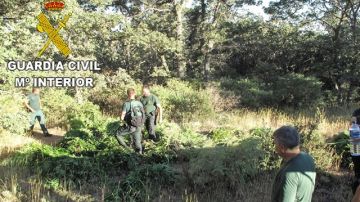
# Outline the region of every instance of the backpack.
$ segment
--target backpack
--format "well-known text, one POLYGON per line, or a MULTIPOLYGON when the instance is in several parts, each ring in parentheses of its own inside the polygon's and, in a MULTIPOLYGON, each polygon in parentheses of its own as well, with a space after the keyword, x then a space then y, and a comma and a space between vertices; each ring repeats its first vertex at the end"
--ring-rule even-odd
POLYGON ((139 105, 133 106, 132 107, 132 102, 130 102, 129 123, 129 125, 136 127, 139 127, 143 125, 145 121, 146 117, 145 116, 145 112, 143 107, 139 105))

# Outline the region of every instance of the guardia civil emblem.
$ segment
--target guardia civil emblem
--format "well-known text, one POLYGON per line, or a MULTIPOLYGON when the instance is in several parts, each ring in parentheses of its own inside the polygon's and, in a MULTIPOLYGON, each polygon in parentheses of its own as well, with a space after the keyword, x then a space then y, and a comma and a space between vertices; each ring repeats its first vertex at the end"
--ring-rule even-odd
MULTIPOLYGON (((57 25, 53 26, 50 22, 49 18, 46 16, 44 12, 41 12, 37 17, 37 18, 39 22, 37 26, 37 30, 42 33, 45 33, 48 37, 48 38, 43 47, 38 53, 37 57, 39 57, 44 53, 51 43, 53 43, 62 55, 63 54, 66 58, 71 52, 71 51, 68 45, 63 39, 59 33, 62 28, 66 28, 66 24, 70 18, 71 14, 66 14, 60 21, 59 20, 57 25)), ((65 7, 65 2, 62 0, 45 0, 43 4, 43 9, 47 11, 48 12, 61 12, 65 7)))

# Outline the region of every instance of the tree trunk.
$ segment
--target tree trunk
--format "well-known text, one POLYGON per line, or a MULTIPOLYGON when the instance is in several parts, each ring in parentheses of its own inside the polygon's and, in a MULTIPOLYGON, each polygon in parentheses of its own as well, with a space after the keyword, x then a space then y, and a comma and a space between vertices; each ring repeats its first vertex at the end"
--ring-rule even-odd
POLYGON ((358 51, 357 50, 357 20, 358 12, 360 8, 360 2, 356 4, 354 4, 350 1, 349 0, 350 7, 349 12, 350 10, 350 14, 348 15, 350 19, 350 25, 351 29, 352 41, 351 49, 350 53, 354 54, 352 58, 352 63, 350 67, 350 72, 351 76, 349 80, 349 87, 347 90, 346 101, 348 105, 351 101, 353 92, 355 89, 355 83, 357 79, 357 68, 358 64, 356 55, 358 51))
POLYGON ((204 59, 204 78, 207 82, 209 80, 209 76, 211 69, 210 60, 211 62, 210 58, 211 56, 210 52, 211 52, 213 48, 214 42, 210 39, 207 45, 206 46, 204 53, 205 58, 204 59))
POLYGON ((186 62, 184 54, 184 43, 185 41, 183 23, 183 8, 184 0, 174 1, 174 2, 175 13, 176 19, 176 30, 177 46, 176 57, 177 57, 178 77, 183 78, 186 76, 186 62))

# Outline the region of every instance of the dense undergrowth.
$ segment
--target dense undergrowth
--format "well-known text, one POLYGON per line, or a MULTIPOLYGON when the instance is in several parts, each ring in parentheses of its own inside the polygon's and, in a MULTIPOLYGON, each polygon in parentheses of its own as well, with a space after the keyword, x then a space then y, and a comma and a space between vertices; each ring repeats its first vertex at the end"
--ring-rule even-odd
MULTIPOLYGON (((275 170, 279 167, 281 160, 274 152, 272 133, 275 128, 284 124, 292 124, 298 128, 302 136, 302 149, 308 152, 314 157, 320 176, 318 186, 326 183, 329 177, 333 180, 331 172, 336 172, 342 169, 348 169, 350 164, 347 145, 348 134, 335 132, 327 135, 322 128, 330 126, 333 122, 340 125, 337 115, 331 120, 325 117, 325 111, 317 110, 311 117, 299 114, 290 116, 275 110, 253 112, 244 110, 237 113, 234 108, 231 112, 220 112, 218 107, 227 102, 226 98, 215 100, 210 98, 219 98, 214 89, 205 88, 186 82, 171 80, 165 86, 155 86, 153 90, 160 98, 165 111, 166 121, 157 127, 157 133, 162 139, 156 143, 144 141, 145 154, 140 156, 119 146, 114 135, 119 126, 118 118, 109 116, 99 104, 100 95, 93 102, 87 101, 78 104, 69 92, 49 90, 44 92, 43 98, 48 103, 44 106, 50 120, 50 124, 66 126, 68 130, 64 138, 57 146, 53 146, 36 143, 26 145, 9 157, 3 160, 0 167, 5 171, 2 175, 4 188, 8 190, 19 200, 50 201, 64 201, 68 200, 81 201, 196 201, 248 200, 251 196, 256 201, 269 200, 270 190, 265 187, 261 196, 248 188, 259 189, 261 183, 268 188, 275 170), (69 191, 77 193, 84 198, 70 198, 69 191), (53 196, 61 193, 67 197, 53 196), (329 144, 329 142, 341 142, 338 144, 329 144), (10 187, 9 183, 18 184, 10 187), (52 97, 45 98, 49 93, 52 97)), ((26 115, 21 113, 21 96, 14 94, 1 97, 10 107, 4 112, 20 114, 9 119, 0 119, 4 123, 2 129, 20 134, 25 127, 14 130, 12 125, 24 119, 26 115), (10 102, 10 97, 15 97, 14 102, 10 102)), ((325 195, 322 199, 335 199, 325 195)), ((91 91, 83 96, 91 96, 91 91)), ((335 196, 345 198, 348 196, 335 196)))

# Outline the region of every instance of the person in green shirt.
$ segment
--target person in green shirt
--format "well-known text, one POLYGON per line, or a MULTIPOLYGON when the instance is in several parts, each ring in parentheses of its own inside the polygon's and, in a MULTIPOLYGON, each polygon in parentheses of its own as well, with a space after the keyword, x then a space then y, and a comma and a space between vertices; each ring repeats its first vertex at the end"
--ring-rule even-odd
POLYGON ((146 129, 148 133, 149 139, 153 140, 154 141, 158 141, 158 138, 155 133, 155 130, 157 115, 159 119, 159 123, 163 122, 162 121, 162 110, 159 99, 154 95, 150 93, 150 88, 148 85, 144 85, 142 89, 143 96, 141 97, 140 102, 144 105, 146 117, 145 124, 146 129))
POLYGON ((274 180, 272 192, 272 202, 310 202, 312 198, 313 190, 314 192, 316 174, 314 160, 309 154, 300 151, 300 138, 299 134, 295 128, 290 126, 283 126, 276 130, 273 135, 274 136, 275 150, 283 159, 283 163, 274 180))
POLYGON ((131 116, 133 108, 141 108, 144 112, 142 103, 134 99, 136 94, 134 89, 130 87, 127 91, 128 99, 123 105, 122 108, 122 112, 120 117, 121 121, 126 123, 125 127, 118 131, 117 135, 116 133, 116 138, 120 144, 126 148, 130 148, 129 147, 125 142, 124 136, 127 135, 131 135, 131 139, 134 141, 135 145, 135 151, 140 154, 143 154, 141 142, 142 140, 142 136, 141 132, 142 128, 141 126, 134 126, 131 122, 131 116))
POLYGON ((32 93, 27 96, 27 100, 24 103, 27 108, 31 111, 30 120, 30 130, 32 131, 34 127, 36 120, 38 120, 40 124, 40 126, 43 132, 44 136, 51 136, 48 131, 45 125, 45 116, 42 111, 41 109, 40 90, 39 88, 33 88, 32 91, 32 93))

